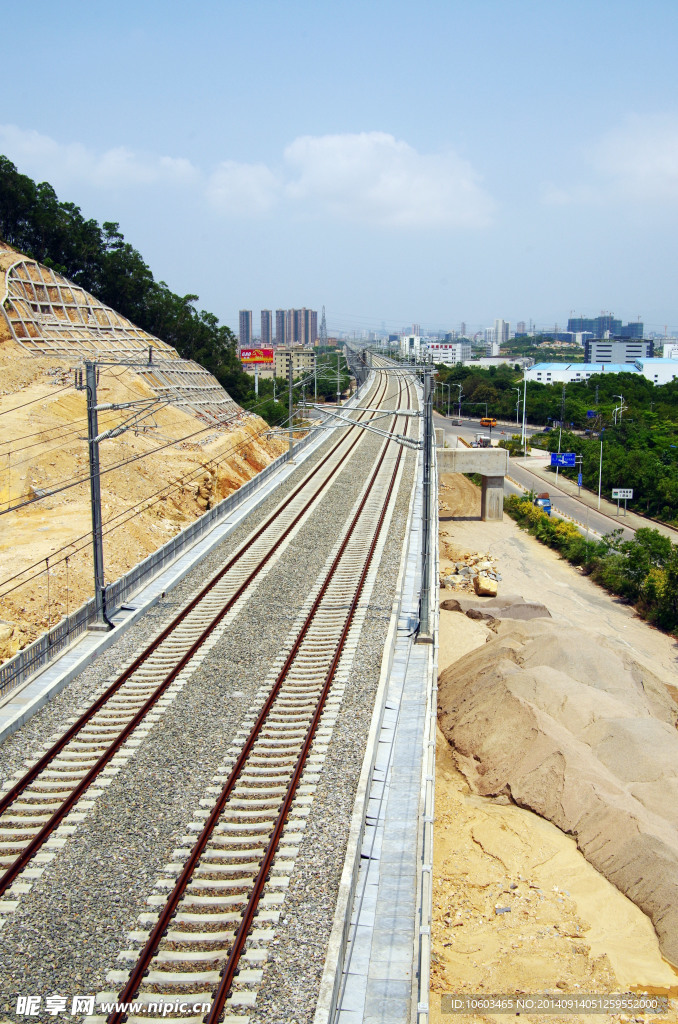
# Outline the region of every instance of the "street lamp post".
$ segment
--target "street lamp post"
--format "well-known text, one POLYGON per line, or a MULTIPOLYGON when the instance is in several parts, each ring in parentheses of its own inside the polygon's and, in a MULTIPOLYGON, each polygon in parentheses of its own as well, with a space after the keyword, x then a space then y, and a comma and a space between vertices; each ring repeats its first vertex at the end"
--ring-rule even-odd
POLYGON ((619 420, 621 425, 622 419, 624 403, 623 395, 614 395, 611 397, 620 399, 620 405, 614 409, 614 421, 616 426, 617 419, 616 416, 617 410, 619 413, 619 420))
POLYGON ((461 384, 456 384, 455 382, 454 386, 458 388, 459 392, 458 399, 458 418, 461 419, 461 403, 463 395, 463 390, 461 384))
POLYGON ((440 387, 443 391, 443 403, 445 398, 444 389, 447 388, 448 390, 447 413, 447 417, 449 418, 450 406, 450 384, 443 382, 439 381, 434 383, 434 387, 440 387))
POLYGON ((519 418, 520 396, 520 387, 516 388, 511 388, 511 390, 517 392, 518 398, 516 404, 516 426, 519 426, 519 418))
POLYGON ((523 381, 524 385, 523 404, 522 433, 521 431, 521 448, 526 455, 526 390, 527 377, 524 373, 523 381))

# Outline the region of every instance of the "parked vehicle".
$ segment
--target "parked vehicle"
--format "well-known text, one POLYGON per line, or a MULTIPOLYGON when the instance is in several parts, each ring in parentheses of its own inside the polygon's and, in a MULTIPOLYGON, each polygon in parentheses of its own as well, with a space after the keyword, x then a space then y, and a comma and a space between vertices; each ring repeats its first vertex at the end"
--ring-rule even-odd
POLYGON ((476 447, 487 448, 491 447, 491 441, 490 437, 481 433, 475 433, 475 442, 472 442, 472 446, 476 447))
POLYGON ((538 494, 533 503, 537 507, 551 516, 552 507, 549 493, 544 492, 539 494, 538 494))

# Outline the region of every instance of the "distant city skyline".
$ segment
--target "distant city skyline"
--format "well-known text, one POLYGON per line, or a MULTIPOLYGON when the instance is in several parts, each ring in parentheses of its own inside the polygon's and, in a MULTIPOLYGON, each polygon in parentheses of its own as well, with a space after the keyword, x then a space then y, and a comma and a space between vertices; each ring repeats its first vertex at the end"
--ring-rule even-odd
POLYGON ((226 4, 205 0, 198 17, 188 8, 151 1, 89 6, 65 0, 55 18, 53 4, 37 0, 3 10, 3 33, 16 42, 3 56, 4 103, 0 123, 0 151, 37 182, 50 182, 61 200, 75 203, 87 218, 117 222, 126 240, 175 293, 199 295, 198 305, 238 332, 238 311, 326 305, 328 335, 419 325, 422 332, 457 330, 463 318, 467 335, 492 326, 497 318, 551 329, 580 314, 596 318, 604 307, 629 324, 641 314, 647 333, 669 334, 678 322, 674 243, 678 224, 678 4, 664 0, 620 0, 614 6, 575 0, 462 3, 458 0, 316 3, 307 0, 226 4), (425 55, 420 73, 411 73, 414 53, 425 55))

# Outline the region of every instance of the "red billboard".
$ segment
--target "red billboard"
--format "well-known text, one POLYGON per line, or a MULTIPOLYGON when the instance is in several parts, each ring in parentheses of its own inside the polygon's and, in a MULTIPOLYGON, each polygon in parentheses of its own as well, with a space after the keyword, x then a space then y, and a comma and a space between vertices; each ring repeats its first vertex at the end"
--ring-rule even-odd
POLYGON ((261 364, 272 363, 274 360, 274 350, 271 348, 249 348, 240 350, 240 359, 243 364, 261 364))

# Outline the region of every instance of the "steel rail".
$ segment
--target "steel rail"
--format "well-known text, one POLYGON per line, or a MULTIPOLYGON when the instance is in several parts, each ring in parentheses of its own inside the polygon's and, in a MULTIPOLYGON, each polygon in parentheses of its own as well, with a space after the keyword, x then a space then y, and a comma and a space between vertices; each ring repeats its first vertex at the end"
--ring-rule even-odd
POLYGON ((267 881, 291 805, 294 799, 305 764, 331 687, 356 610, 381 532, 394 487, 402 457, 402 447, 397 454, 396 462, 357 589, 351 602, 345 624, 331 665, 325 679, 323 690, 296 765, 256 880, 226 964, 213 998, 212 1008, 204 1019, 205 1024, 217 1024, 223 1012, 257 909, 267 881))
MULTIPOLYGON (((272 556, 279 545, 289 534, 344 464, 361 438, 359 434, 324 482, 313 494, 264 556, 154 691, 56 811, 27 845, 0 878, 0 898, 6 892, 74 806, 135 730, 214 629, 242 595, 272 556)), ((119 689, 236 563, 251 544, 256 541, 318 472, 346 439, 346 434, 288 497, 283 504, 255 532, 249 540, 171 622, 152 643, 53 746, 0 801, 0 816, 12 804, 119 689)), ((385 397, 386 385, 381 400, 385 397)))
MULTIPOLYGON (((132 1003, 188 886, 256 741, 314 619, 356 528, 390 446, 386 441, 365 493, 302 627, 246 740, 223 788, 139 956, 127 982, 116 1000, 118 1004, 132 1003)), ((382 528, 402 457, 402 449, 399 449, 387 492, 358 584, 348 608, 347 616, 310 725, 283 801, 251 894, 218 986, 213 996, 213 1006, 204 1021, 214 1024, 221 1016, 270 868, 288 812, 296 791, 346 640, 382 528)), ((107 1024, 121 1024, 128 1016, 121 1010, 114 1010, 107 1019, 107 1024)))
MULTIPOLYGON (((130 676, 134 674, 195 608, 233 566, 240 560, 246 549, 242 547, 225 565, 170 622, 161 632, 105 691, 22 777, 9 791, 0 798, 0 816, 4 813, 10 806, 74 737, 105 705, 130 676)), ((250 545, 260 538, 265 531, 323 467, 349 435, 350 430, 326 455, 287 497, 282 505, 274 511, 249 539, 250 545)), ((352 445, 347 455, 354 449, 352 445)))

